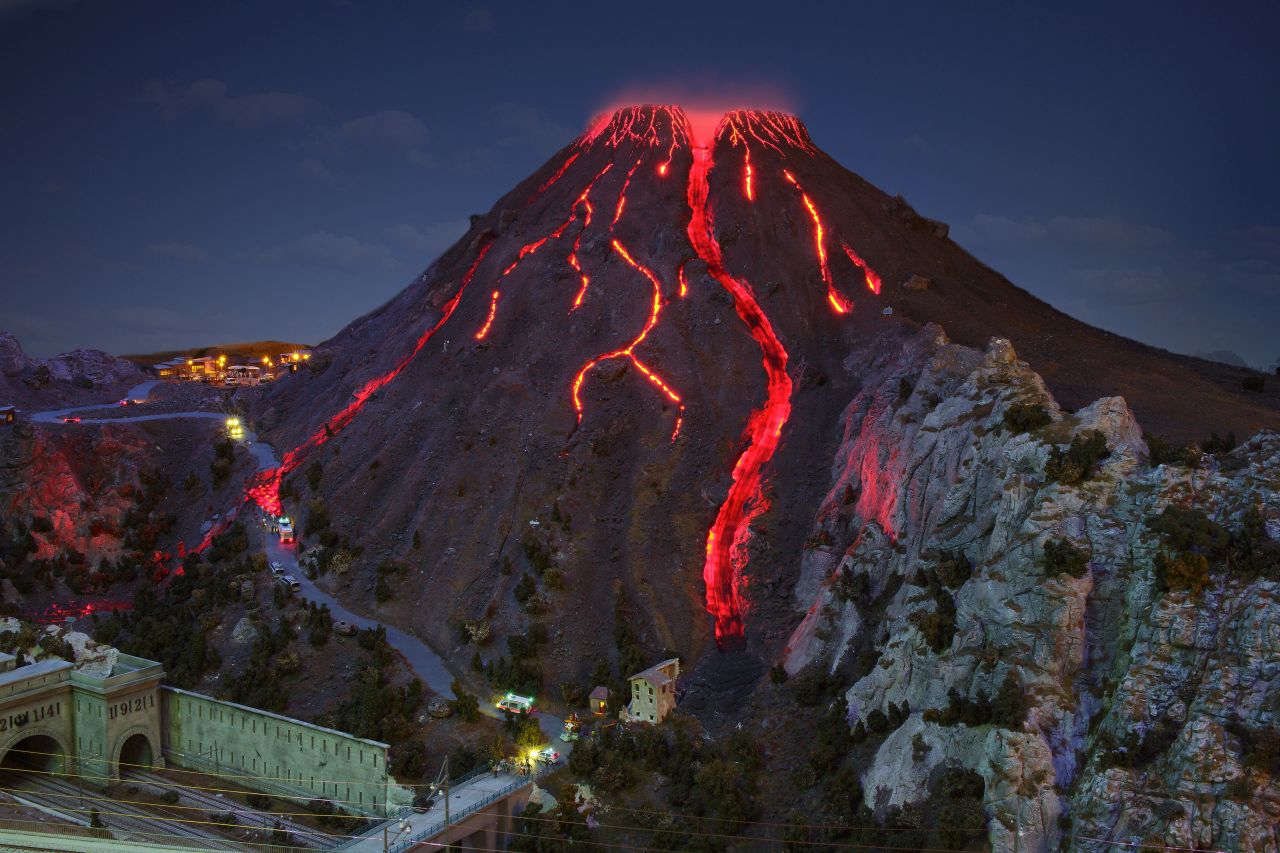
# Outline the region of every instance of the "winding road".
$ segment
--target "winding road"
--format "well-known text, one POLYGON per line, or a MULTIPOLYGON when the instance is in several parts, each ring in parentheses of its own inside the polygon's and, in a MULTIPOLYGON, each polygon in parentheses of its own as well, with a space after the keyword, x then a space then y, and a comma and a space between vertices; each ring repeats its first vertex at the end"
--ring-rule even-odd
MULTIPOLYGON (((301 586, 300 596, 306 601, 327 605, 334 619, 346 621, 362 629, 385 628, 388 644, 399 653, 418 678, 435 693, 447 699, 456 698, 452 689, 454 677, 438 654, 419 638, 401 629, 353 612, 309 578, 298 562, 296 546, 283 544, 260 524, 247 525, 251 533, 259 536, 268 561, 278 562, 301 586)), ((187 411, 147 414, 132 414, 113 417, 84 417, 82 413, 119 409, 119 401, 109 403, 71 407, 35 413, 30 417, 37 423, 64 426, 64 417, 75 416, 81 419, 67 426, 158 421, 172 419, 203 419, 224 420, 228 414, 208 411, 187 411)), ((242 442, 255 460, 259 471, 279 467, 280 460, 276 450, 246 427, 242 442)), ((573 745, 562 741, 563 719, 547 712, 537 712, 540 727, 551 743, 566 757, 573 745)), ((136 405, 145 405, 152 391, 163 380, 149 380, 129 389, 124 399, 134 400, 136 405)), ((502 714, 489 702, 481 700, 480 711, 493 718, 501 720, 502 714)), ((240 510, 236 507, 223 514, 224 519, 234 519, 240 510)))

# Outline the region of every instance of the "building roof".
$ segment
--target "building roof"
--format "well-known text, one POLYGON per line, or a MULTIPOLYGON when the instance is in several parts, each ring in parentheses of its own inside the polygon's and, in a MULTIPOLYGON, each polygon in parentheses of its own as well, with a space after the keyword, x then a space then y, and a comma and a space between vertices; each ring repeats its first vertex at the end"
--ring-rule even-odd
POLYGON ((657 686, 661 686, 673 681, 679 670, 679 658, 671 658, 654 665, 649 668, 629 677, 629 681, 643 679, 657 686), (673 668, 674 672, 667 672, 673 668))
POLYGON ((5 685, 62 670, 71 670, 73 665, 61 659, 49 659, 42 661, 31 663, 0 674, 0 685, 5 685))
POLYGON ((590 700, 607 700, 609 693, 609 689, 605 686, 596 686, 591 692, 589 696, 590 700))

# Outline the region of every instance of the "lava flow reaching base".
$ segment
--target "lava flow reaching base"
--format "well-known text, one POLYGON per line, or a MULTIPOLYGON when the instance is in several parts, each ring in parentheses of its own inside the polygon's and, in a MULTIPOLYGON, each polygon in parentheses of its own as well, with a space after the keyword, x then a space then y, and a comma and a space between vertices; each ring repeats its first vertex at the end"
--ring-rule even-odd
MULTIPOLYGON (((736 644, 744 637, 744 603, 739 591, 746 566, 752 521, 769 508, 761 484, 791 415, 793 383, 788 373, 789 353, 750 282, 728 271, 716 233, 716 210, 731 210, 732 203, 754 205, 796 193, 813 226, 813 249, 826 291, 821 298, 839 316, 855 307, 837 286, 827 251, 828 240, 836 240, 797 175, 818 152, 798 119, 781 113, 740 109, 720 115, 688 114, 675 105, 622 108, 594 123, 566 152, 513 218, 504 215, 474 239, 475 257, 439 316, 392 369, 358 387, 349 403, 284 457, 280 467, 260 473, 247 495, 270 513, 280 514, 280 481, 309 455, 351 423, 378 391, 394 381, 423 350, 426 343, 460 310, 474 348, 499 351, 530 326, 525 317, 515 317, 530 286, 549 286, 569 273, 574 288, 547 298, 564 299, 564 316, 575 316, 585 303, 594 306, 591 318, 573 325, 596 337, 612 334, 614 318, 632 316, 635 281, 648 283, 647 309, 622 343, 581 362, 564 381, 578 426, 584 421, 592 371, 603 362, 623 359, 657 391, 667 412, 675 411, 670 437, 675 442, 687 420, 700 414, 666 376, 671 367, 650 343, 672 300, 687 298, 698 283, 686 268, 695 257, 704 263, 709 277, 731 297, 737 316, 759 349, 766 382, 765 400, 747 418, 729 489, 706 536, 703 572, 708 608, 720 646, 736 644), (740 151, 742 195, 714 204, 711 176, 718 144, 731 170, 740 151), (688 172, 682 200, 688 211, 661 207, 673 195, 661 189, 687 163, 688 172), (501 261, 490 287, 473 292, 467 288, 488 256, 501 261), (670 246, 671 225, 682 229, 689 245, 670 246), (611 217, 596 217, 596 206, 611 203, 611 217), (527 221, 538 224, 517 242, 512 236, 529 228, 527 221)), ((879 277, 845 241, 838 244, 873 292, 879 293, 879 277)))
POLYGON ((717 642, 723 646, 740 641, 744 633, 738 583, 745 560, 745 540, 751 519, 768 508, 759 491, 763 467, 773 455, 791 410, 790 397, 793 384, 786 371, 788 355, 747 282, 733 278, 725 269, 710 207, 708 175, 713 164, 711 147, 701 147, 694 149, 687 194, 691 215, 687 231, 691 243, 710 273, 733 297, 736 311, 761 349, 769 385, 765 406, 751 414, 745 434, 750 444, 734 465, 732 486, 707 537, 704 577, 708 609, 714 617, 717 642))

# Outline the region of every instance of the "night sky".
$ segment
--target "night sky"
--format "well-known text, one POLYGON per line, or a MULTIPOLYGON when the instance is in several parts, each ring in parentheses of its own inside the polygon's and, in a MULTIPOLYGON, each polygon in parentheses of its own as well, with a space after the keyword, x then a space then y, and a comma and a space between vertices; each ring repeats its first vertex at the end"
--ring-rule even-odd
POLYGON ((1280 4, 1056 4, 844 3, 611 3, 275 2, 0 1, 0 283, 0 322, 39 357, 85 345, 120 353, 268 338, 316 343, 393 295, 464 231, 467 223, 574 137, 598 109, 636 93, 678 102, 695 97, 734 106, 786 106, 801 115, 819 147, 884 190, 903 194, 923 214, 949 222, 956 240, 1018 284, 1084 321, 1175 351, 1234 350, 1259 367, 1280 360, 1280 51, 1280 4))

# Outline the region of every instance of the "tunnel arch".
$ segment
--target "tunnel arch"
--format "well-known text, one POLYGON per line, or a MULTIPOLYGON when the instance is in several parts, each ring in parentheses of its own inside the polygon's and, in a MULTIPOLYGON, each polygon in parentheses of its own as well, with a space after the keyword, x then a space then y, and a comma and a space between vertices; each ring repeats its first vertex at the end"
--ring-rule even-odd
POLYGON ((156 747, 152 733, 143 727, 135 727, 126 731, 118 738, 112 766, 112 776, 117 779, 131 771, 142 771, 159 766, 158 762, 159 752, 156 747))
POLYGON ((3 749, 3 756, 0 760, 0 770, 33 771, 44 773, 66 774, 68 764, 68 754, 66 749, 56 736, 45 732, 35 732, 18 739, 3 749))

